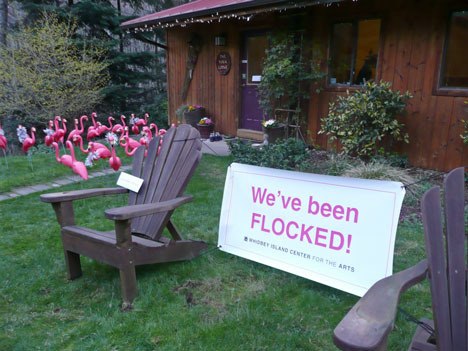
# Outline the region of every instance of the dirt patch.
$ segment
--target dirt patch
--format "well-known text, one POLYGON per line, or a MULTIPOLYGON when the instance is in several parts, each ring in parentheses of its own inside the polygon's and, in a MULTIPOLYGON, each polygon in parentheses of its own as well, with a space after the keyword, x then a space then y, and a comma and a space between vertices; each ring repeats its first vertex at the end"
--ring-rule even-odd
POLYGON ((211 293, 221 290, 221 279, 217 278, 213 279, 209 279, 200 281, 194 280, 188 280, 181 285, 174 288, 173 290, 174 292, 184 296, 188 307, 191 307, 199 304, 208 305, 219 308, 222 304, 217 301, 217 299, 211 298, 211 293))

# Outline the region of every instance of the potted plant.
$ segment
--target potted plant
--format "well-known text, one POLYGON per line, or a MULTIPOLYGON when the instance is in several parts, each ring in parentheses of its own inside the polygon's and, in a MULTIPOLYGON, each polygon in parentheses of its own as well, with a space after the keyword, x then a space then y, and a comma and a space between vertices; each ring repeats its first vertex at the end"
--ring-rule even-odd
POLYGON ((186 123, 192 125, 193 127, 197 127, 197 123, 201 120, 200 119, 206 116, 205 108, 199 105, 187 105, 186 111, 183 114, 185 122, 186 123))
POLYGON ((199 130, 201 138, 205 139, 209 139, 210 138, 210 134, 212 133, 214 128, 214 124, 212 120, 211 119, 207 117, 203 117, 198 121, 197 125, 197 129, 199 130))
POLYGON ((277 120, 273 119, 268 119, 270 120, 264 120, 262 121, 262 125, 263 131, 267 138, 268 143, 275 143, 277 140, 286 138, 285 137, 286 132, 286 128, 285 124, 281 123, 277 120))

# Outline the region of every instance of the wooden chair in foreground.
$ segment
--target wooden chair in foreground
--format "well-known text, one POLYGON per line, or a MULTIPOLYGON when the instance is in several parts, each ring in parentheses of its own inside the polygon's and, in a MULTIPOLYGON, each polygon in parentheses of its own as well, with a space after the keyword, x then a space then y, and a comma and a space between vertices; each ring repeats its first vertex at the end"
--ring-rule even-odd
POLYGON ((61 234, 69 280, 82 276, 80 254, 120 269, 121 288, 124 305, 131 304, 137 293, 135 266, 148 264, 192 259, 208 246, 203 241, 183 240, 171 219, 172 212, 179 206, 192 200, 190 196, 182 195, 201 158, 201 144, 199 132, 188 124, 170 128, 165 135, 159 152, 160 137, 151 140, 146 158, 144 147, 140 147, 134 155, 133 166, 133 175, 144 180, 143 184, 138 193, 130 192, 128 206, 105 210, 105 217, 115 221, 115 231, 101 232, 75 225, 73 201, 98 196, 127 193, 125 188, 102 188, 45 194, 41 196, 41 200, 52 204, 61 228, 61 234), (164 228, 168 229, 172 239, 161 236, 164 228))
POLYGON ((433 321, 421 320, 434 328, 434 335, 419 325, 408 350, 419 351, 468 351, 467 335, 467 248, 465 228, 464 168, 457 168, 449 173, 444 182, 445 219, 442 214, 439 187, 434 187, 424 194, 421 204, 425 236, 427 259, 408 269, 378 281, 356 304, 334 330, 334 342, 341 350, 386 350, 388 335, 393 327, 400 294, 411 286, 427 277, 430 281, 432 299, 433 321))

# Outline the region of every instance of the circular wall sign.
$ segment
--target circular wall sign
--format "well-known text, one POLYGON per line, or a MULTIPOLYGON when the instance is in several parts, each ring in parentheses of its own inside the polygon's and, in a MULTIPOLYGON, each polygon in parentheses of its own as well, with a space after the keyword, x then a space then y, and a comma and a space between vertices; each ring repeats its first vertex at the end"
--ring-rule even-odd
POLYGON ((229 53, 227 52, 221 52, 217 55, 216 62, 216 67, 218 71, 221 75, 227 75, 229 72, 231 68, 231 58, 229 53))

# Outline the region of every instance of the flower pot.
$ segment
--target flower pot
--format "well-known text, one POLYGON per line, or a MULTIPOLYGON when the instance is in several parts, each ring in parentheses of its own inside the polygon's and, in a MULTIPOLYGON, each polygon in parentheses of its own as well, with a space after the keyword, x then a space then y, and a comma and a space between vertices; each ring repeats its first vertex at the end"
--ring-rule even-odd
POLYGON ((188 124, 192 125, 193 127, 197 127, 197 123, 199 122, 201 118, 205 116, 205 110, 204 108, 200 108, 195 110, 185 112, 184 115, 185 123, 188 124))
POLYGON ((208 139, 210 138, 210 134, 213 132, 214 126, 213 124, 205 125, 207 124, 197 124, 197 128, 200 133, 201 138, 204 139, 208 139))
POLYGON ((263 127, 263 133, 267 135, 267 139, 269 144, 275 143, 276 141, 280 139, 284 139, 286 135, 286 126, 282 124, 276 127, 272 127, 268 128, 263 127))

